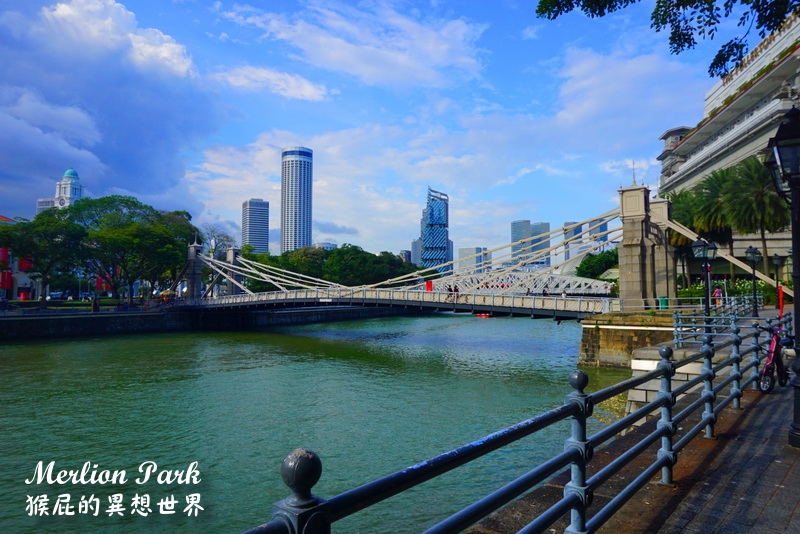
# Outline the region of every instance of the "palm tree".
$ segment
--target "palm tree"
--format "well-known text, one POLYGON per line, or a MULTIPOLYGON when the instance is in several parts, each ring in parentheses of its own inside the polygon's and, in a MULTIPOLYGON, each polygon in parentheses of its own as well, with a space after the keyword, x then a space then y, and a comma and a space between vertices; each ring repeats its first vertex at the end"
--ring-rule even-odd
MULTIPOLYGON (((671 202, 671 216, 673 220, 686 227, 695 230, 695 222, 694 224, 696 196, 695 192, 691 190, 683 190, 679 191, 672 191, 662 196, 671 202)), ((683 280, 688 284, 688 280, 686 270, 686 258, 692 256, 692 240, 680 233, 670 230, 669 233, 669 241, 676 251, 676 259, 681 257, 682 274, 683 280)))
MULTIPOLYGON (((729 253, 733 257, 733 229, 728 219, 724 193, 736 174, 732 168, 714 170, 700 182, 693 190, 695 194, 694 213, 694 223, 697 231, 710 240, 720 245, 727 245, 729 253)), ((730 263, 731 279, 734 274, 734 265, 730 263)))
POLYGON ((790 213, 786 203, 777 193, 773 185, 769 171, 756 157, 751 157, 734 166, 734 178, 729 182, 723 193, 724 211, 733 228, 740 233, 758 233, 761 238, 763 254, 763 272, 769 272, 767 265, 769 257, 766 240, 766 233, 781 231, 790 224, 790 213))

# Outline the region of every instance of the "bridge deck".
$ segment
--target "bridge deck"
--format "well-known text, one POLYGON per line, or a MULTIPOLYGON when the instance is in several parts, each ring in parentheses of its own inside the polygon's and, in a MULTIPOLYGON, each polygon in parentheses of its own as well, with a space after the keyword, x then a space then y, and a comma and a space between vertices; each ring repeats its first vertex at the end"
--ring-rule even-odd
POLYGON ((433 291, 413 291, 398 289, 337 288, 333 289, 314 289, 233 295, 200 299, 187 299, 182 305, 189 307, 212 309, 266 309, 284 307, 327 306, 370 306, 399 307, 435 311, 449 311, 467 313, 514 316, 545 317, 559 319, 578 319, 590 315, 619 310, 619 299, 571 296, 566 297, 489 294, 477 293, 463 294, 433 291))

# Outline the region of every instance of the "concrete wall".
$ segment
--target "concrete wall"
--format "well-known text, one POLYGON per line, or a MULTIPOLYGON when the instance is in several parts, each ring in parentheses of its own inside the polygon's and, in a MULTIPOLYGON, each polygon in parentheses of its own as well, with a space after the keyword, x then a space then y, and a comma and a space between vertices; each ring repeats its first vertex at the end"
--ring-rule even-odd
POLYGON ((578 363, 581 365, 630 368, 634 353, 638 349, 672 341, 673 337, 673 318, 669 311, 658 312, 602 314, 584 318, 582 322, 583 329, 578 363))
POLYGON ((184 331, 255 329, 276 326, 362 319, 376 317, 408 315, 418 313, 400 309, 345 307, 326 307, 322 308, 270 311, 181 311, 128 313, 124 312, 114 312, 90 314, 10 315, 0 317, 0 341, 20 341, 48 338, 96 336, 106 335, 184 331))

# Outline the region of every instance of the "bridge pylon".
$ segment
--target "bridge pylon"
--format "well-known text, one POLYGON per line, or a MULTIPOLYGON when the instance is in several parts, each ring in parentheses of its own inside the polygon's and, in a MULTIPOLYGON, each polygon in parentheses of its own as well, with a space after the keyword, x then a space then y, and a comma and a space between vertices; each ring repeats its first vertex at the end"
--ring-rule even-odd
POLYGON ((659 309, 659 297, 677 298, 676 277, 676 261, 669 240, 668 227, 653 222, 650 216, 651 210, 666 219, 671 220, 671 203, 664 199, 651 200, 649 187, 633 184, 629 187, 620 189, 620 220, 623 226, 623 239, 619 246, 619 284, 620 296, 624 310, 659 309))
POLYGON ((188 246, 187 263, 184 275, 187 283, 185 296, 188 298, 199 298, 202 293, 202 276, 201 272, 202 266, 198 258, 203 246, 195 242, 188 246))

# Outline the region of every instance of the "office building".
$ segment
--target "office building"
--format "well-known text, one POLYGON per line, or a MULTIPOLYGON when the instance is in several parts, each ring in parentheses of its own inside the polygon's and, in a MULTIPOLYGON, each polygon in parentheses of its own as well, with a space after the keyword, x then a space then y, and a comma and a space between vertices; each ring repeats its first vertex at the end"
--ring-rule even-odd
POLYGON ((269 253, 269 202, 259 198, 253 198, 246 201, 242 204, 242 238, 241 242, 242 246, 247 245, 252 245, 255 253, 269 253))
POLYGON ((487 251, 487 247, 471 247, 467 248, 458 248, 458 272, 468 272, 478 274, 488 272, 491 266, 491 253, 487 251))
POLYGON ((530 255, 532 248, 530 239, 531 235, 531 224, 530 220, 519 220, 511 222, 511 240, 512 244, 511 249, 512 263, 523 263, 530 255))
MULTIPOLYGON (((426 207, 423 211, 420 226, 421 230, 420 241, 420 266, 427 268, 434 267, 451 262, 453 258, 452 243, 449 239, 449 197, 445 194, 428 188, 426 207)), ((448 272, 452 270, 452 265, 438 269, 441 272, 448 272)), ((412 258, 415 251, 415 243, 412 242, 412 258)))
POLYGON ((79 199, 83 198, 84 190, 77 173, 73 168, 69 168, 64 174, 61 180, 56 183, 55 197, 51 198, 38 198, 36 212, 37 214, 47 209, 55 207, 61 209, 69 206, 79 199))
POLYGON ((282 149, 281 186, 281 253, 311 246, 312 214, 312 204, 313 150, 304 147, 295 146, 282 149))
POLYGON ((564 259, 567 260, 576 255, 581 243, 580 236, 582 232, 582 225, 581 225, 574 221, 573 221, 563 223, 563 231, 565 244, 564 251, 564 259))
POLYGON ((550 248, 550 222, 536 222, 531 224, 531 242, 532 246, 531 248, 534 258, 531 265, 542 266, 549 266, 551 262, 550 257, 550 253, 543 252, 550 248))

